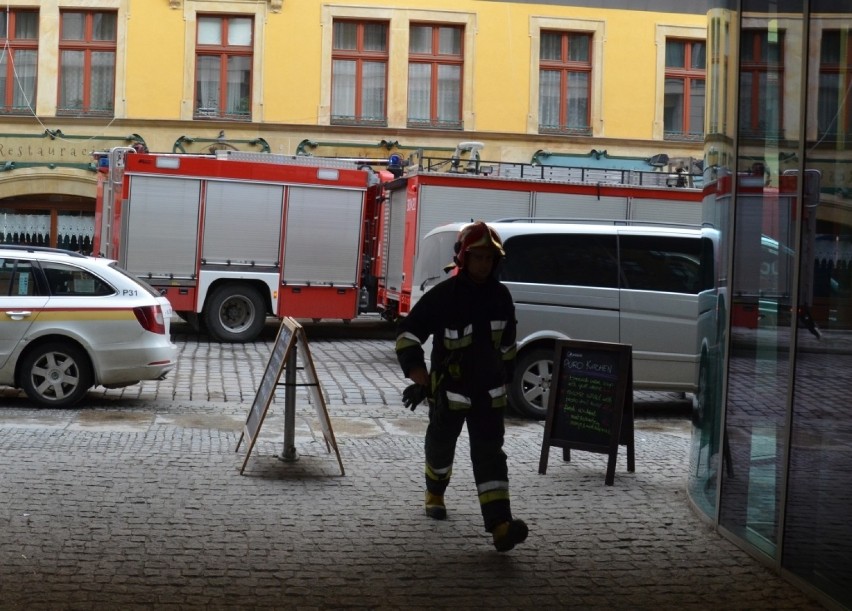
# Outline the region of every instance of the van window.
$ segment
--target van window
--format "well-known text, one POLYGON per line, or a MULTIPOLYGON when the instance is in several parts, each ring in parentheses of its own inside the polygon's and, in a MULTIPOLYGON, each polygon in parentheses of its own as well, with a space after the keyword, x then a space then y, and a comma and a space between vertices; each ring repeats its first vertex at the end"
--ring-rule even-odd
POLYGON ((712 245, 707 238, 700 239, 680 237, 641 236, 624 235, 620 237, 622 275, 624 283, 623 288, 639 290, 695 294, 712 287, 711 271, 707 268, 712 266, 712 245), (702 265, 702 258, 706 259, 706 264, 702 265))
POLYGON ((618 287, 618 270, 616 252, 616 237, 611 235, 543 234, 528 234, 508 238, 503 245, 506 253, 500 274, 500 280, 511 282, 564 285, 574 285, 613 288, 618 287))

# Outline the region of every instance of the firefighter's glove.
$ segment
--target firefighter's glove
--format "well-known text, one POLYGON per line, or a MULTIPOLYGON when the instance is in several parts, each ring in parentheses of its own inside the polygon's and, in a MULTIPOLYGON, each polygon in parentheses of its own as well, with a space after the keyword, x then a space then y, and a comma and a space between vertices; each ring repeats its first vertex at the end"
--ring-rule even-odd
POLYGON ((421 403, 428 398, 428 390, 426 386, 414 383, 406 387, 402 394, 403 402, 404 406, 409 408, 411 411, 415 411, 416 407, 421 403))

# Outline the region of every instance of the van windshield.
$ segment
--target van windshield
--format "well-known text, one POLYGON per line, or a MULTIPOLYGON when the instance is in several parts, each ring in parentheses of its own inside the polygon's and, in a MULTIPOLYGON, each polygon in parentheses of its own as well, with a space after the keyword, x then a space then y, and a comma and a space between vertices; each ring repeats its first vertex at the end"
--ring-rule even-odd
POLYGON ((457 231, 442 231, 423 237, 416 259, 412 289, 427 290, 450 275, 442 269, 453 261, 453 248, 457 235, 457 231))

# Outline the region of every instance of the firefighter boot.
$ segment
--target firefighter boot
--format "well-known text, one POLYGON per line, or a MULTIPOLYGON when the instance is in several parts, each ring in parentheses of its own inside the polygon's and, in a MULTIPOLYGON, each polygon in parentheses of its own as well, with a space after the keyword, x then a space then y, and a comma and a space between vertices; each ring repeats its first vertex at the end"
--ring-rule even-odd
POLYGON ((502 552, 506 552, 511 550, 518 544, 522 542, 527 538, 528 532, 528 526, 521 520, 516 519, 498 524, 492 531, 493 542, 497 551, 502 552))
POLYGON ((446 520, 447 514, 443 496, 436 495, 426 490, 425 497, 425 512, 428 517, 438 520, 446 520))

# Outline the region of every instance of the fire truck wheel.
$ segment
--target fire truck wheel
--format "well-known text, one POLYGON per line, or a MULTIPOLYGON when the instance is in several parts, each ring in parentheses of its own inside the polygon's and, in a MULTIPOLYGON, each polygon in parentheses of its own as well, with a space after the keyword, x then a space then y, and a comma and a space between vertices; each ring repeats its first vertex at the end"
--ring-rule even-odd
POLYGON ((516 363, 514 378, 509 389, 509 396, 512 407, 522 416, 540 421, 546 417, 553 366, 553 349, 536 348, 520 353, 516 363))
POLYGON ((265 324, 266 316, 266 309, 262 298, 258 291, 252 287, 244 284, 227 284, 219 287, 212 293, 204 310, 203 319, 206 327, 211 336, 215 339, 222 342, 242 342, 251 341, 258 337, 265 324))
POLYGON ((82 399, 92 385, 93 375, 88 356, 82 349, 71 343, 59 341, 43 343, 30 348, 20 363, 20 385, 30 400, 44 407, 56 408, 72 406, 82 399))

